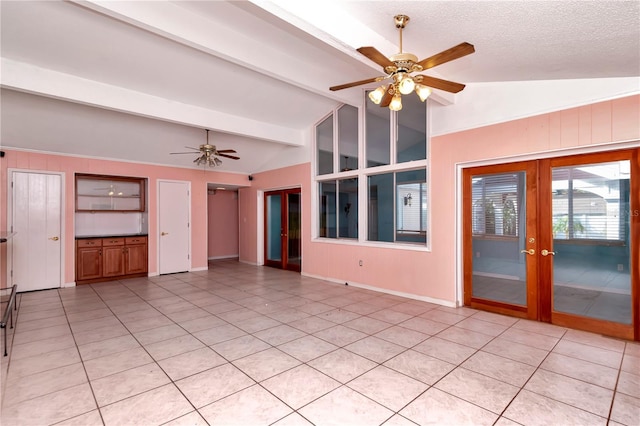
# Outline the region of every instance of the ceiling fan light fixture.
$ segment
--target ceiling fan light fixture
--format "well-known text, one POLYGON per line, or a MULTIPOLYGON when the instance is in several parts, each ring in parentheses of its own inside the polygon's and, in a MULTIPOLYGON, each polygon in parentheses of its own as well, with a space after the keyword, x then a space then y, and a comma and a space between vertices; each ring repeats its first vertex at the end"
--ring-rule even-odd
POLYGON ((410 94, 414 89, 415 87, 415 83, 413 79, 410 75, 407 75, 403 76, 398 85, 398 89, 401 94, 406 95, 410 94))
POLYGON ((393 111, 399 111, 402 109, 402 105, 401 96, 398 92, 393 97, 389 105, 389 109, 393 111))
POLYGON ((416 84, 415 87, 415 91, 416 93, 419 97, 422 102, 423 102, 429 97, 432 92, 432 90, 428 87, 424 85, 420 84, 416 84))
POLYGON ((383 97, 386 91, 386 87, 383 85, 372 91, 368 95, 371 101, 378 105, 380 104, 383 97))

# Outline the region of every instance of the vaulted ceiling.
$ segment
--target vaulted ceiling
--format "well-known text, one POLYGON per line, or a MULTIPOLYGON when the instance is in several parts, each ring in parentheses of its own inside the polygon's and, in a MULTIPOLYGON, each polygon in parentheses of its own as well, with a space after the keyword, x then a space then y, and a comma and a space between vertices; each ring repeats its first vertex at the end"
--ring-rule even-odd
MULTIPOLYGON (((381 75, 380 67, 355 51, 359 46, 374 46, 388 56, 399 51, 399 39, 392 17, 400 12, 412 18, 404 32, 403 48, 422 59, 465 41, 474 44, 476 53, 430 70, 430 75, 464 83, 471 87, 488 83, 640 77, 640 3, 636 1, 375 1, 71 1, 1 1, 0 6, 1 22, 1 146, 196 168, 191 155, 169 155, 205 143, 205 129, 211 129, 210 142, 220 149, 236 149, 241 160, 225 160, 219 170, 248 173, 308 160, 312 126, 339 103, 361 104, 364 86, 331 93, 330 86, 381 75)), ((468 91, 454 95, 436 92, 433 100, 440 105, 455 105, 468 91)))

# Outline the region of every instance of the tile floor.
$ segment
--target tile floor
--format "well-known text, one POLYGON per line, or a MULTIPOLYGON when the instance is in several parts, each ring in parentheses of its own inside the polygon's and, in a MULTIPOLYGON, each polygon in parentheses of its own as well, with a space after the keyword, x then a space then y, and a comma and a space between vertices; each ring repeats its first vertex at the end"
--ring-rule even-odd
POLYGON ((446 424, 501 425, 639 425, 640 415, 640 344, 464 308, 455 309, 308 278, 295 273, 241 264, 235 261, 217 261, 207 271, 89 285, 20 295, 18 316, 3 397, 1 425, 269 425, 401 425, 446 424))

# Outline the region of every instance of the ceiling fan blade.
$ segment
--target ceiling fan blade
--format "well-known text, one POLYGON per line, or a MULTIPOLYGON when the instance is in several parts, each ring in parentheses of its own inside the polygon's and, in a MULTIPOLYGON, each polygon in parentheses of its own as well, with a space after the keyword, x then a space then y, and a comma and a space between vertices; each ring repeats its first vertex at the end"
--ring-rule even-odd
POLYGON ((226 149, 222 150, 217 150, 218 153, 236 153, 236 151, 232 149, 226 149))
POLYGON ((385 69, 387 66, 391 66, 395 67, 395 64, 388 58, 380 52, 374 47, 361 47, 356 50, 365 56, 385 69))
POLYGON ((189 154, 193 155, 195 153, 193 152, 173 152, 169 154, 189 154))
POLYGON ((340 90, 348 88, 365 84, 373 82, 380 81, 386 78, 387 77, 376 77, 368 79, 359 81, 358 81, 330 87, 329 90, 334 91, 340 90))
POLYGON ((219 152, 219 156, 222 157, 228 158, 236 160, 238 160, 241 158, 239 157, 226 154, 220 154, 219 152))
POLYGON ((458 45, 418 62, 418 65, 421 65, 425 70, 465 56, 475 52, 474 46, 466 42, 464 42, 458 45))
POLYGON ((385 93, 382 98, 380 104, 381 107, 388 107, 391 102, 393 98, 394 92, 394 90, 390 90, 390 86, 386 86, 385 93))
POLYGON ((442 90, 453 93, 457 93, 464 89, 465 85, 460 83, 454 82, 433 77, 424 75, 418 75, 414 77, 421 77, 421 79, 413 78, 417 83, 425 85, 434 88, 442 90))

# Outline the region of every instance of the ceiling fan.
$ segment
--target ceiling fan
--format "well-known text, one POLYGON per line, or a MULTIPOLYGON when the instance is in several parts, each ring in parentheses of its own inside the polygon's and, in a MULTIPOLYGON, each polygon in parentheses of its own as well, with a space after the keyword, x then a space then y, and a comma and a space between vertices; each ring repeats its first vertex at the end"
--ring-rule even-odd
POLYGON ((218 150, 215 145, 209 145, 209 129, 206 129, 206 143, 199 146, 200 148, 184 147, 195 151, 183 152, 174 152, 169 154, 192 154, 196 153, 199 155, 193 162, 199 166, 202 165, 207 165, 211 167, 220 166, 223 162, 217 157, 223 157, 237 160, 241 158, 229 154, 236 153, 236 150, 230 149, 218 150))
POLYGON ((397 111, 402 108, 401 94, 409 94, 414 90, 423 103, 431 93, 431 87, 453 93, 457 93, 464 89, 464 84, 454 82, 420 74, 412 75, 412 73, 423 71, 470 54, 475 51, 474 46, 465 42, 420 61, 414 54, 402 51, 402 32, 409 20, 408 15, 396 15, 394 19, 395 25, 399 30, 400 42, 400 52, 389 57, 385 56, 374 47, 361 47, 356 50, 382 67, 385 75, 331 87, 331 92, 365 84, 391 79, 389 83, 381 86, 369 93, 369 97, 375 104, 397 111))

